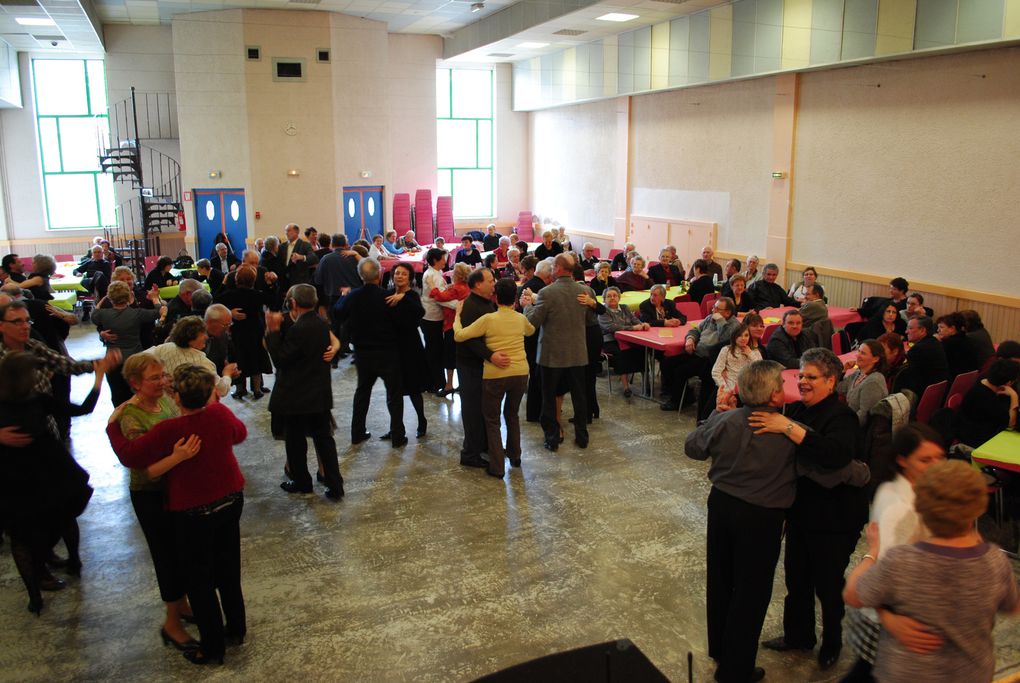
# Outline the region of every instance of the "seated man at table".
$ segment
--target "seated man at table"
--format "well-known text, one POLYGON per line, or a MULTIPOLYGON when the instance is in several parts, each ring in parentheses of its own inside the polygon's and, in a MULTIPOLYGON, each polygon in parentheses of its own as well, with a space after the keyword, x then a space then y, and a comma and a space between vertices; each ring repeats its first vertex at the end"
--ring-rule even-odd
POLYGON ((816 283, 805 290, 805 300, 800 309, 805 328, 811 330, 816 323, 828 318, 828 311, 827 306, 824 300, 824 290, 822 286, 816 283))
POLYGON ((494 223, 491 223, 486 226, 486 232, 482 242, 484 251, 494 251, 500 244, 502 236, 496 232, 496 227, 494 223))
POLYGON ((898 376, 893 387, 893 393, 909 388, 920 399, 927 386, 949 379, 949 364, 942 344, 934 335, 935 326, 931 318, 926 316, 914 316, 907 324, 906 332, 907 340, 913 345, 907 352, 906 366, 898 376))
POLYGON ((103 256, 111 265, 111 269, 123 265, 123 259, 111 246, 109 240, 104 239, 99 242, 99 246, 103 247, 103 256))
POLYGON ((464 235, 461 240, 462 246, 458 252, 455 259, 455 263, 465 263, 473 268, 482 264, 482 258, 479 251, 474 247, 474 243, 470 235, 464 235))
POLYGON ((408 230, 399 242, 399 246, 403 247, 409 253, 416 253, 421 251, 421 246, 416 242, 414 230, 408 230))
POLYGON ((657 284, 661 284, 671 287, 680 285, 684 278, 684 273, 682 269, 675 265, 673 255, 670 248, 666 247, 660 250, 659 259, 659 263, 648 268, 648 276, 657 284))
POLYGON ((712 277, 709 271, 709 264, 703 259, 696 259, 691 266, 690 277, 690 283, 688 294, 693 302, 700 304, 706 295, 715 293, 712 277))
POLYGON ((710 413, 716 402, 716 390, 711 375, 711 369, 721 348, 728 344, 733 333, 740 324, 735 315, 735 306, 731 299, 723 297, 715 301, 712 314, 687 333, 685 340, 685 354, 664 359, 662 370, 664 388, 670 396, 670 400, 659 407, 665 412, 680 409, 680 400, 688 380, 695 376, 700 376, 702 384, 699 400, 699 418, 710 413))
POLYGON ((614 256, 611 263, 611 271, 625 271, 628 267, 628 256, 637 249, 634 244, 628 241, 625 245, 622 251, 614 256))
POLYGON ((714 275, 718 281, 723 281, 724 278, 722 266, 714 261, 714 248, 707 244, 703 249, 701 257, 708 265, 706 272, 710 275, 714 275))
POLYGON ((81 264, 71 272, 75 275, 82 276, 81 284, 94 298, 99 299, 105 296, 110 283, 112 272, 111 264, 104 256, 102 247, 96 244, 91 251, 91 258, 81 264))
POLYGON ((734 275, 740 272, 741 266, 741 262, 737 259, 732 259, 726 263, 723 276, 723 283, 720 292, 720 296, 728 296, 732 297, 733 295, 730 283, 730 278, 734 275))
POLYGON ((819 346, 813 335, 805 329, 803 317, 799 310, 789 310, 784 313, 782 327, 774 331, 766 347, 766 354, 768 359, 778 362, 788 369, 796 369, 800 367, 800 358, 804 351, 819 346))
POLYGON ((551 257, 554 257, 563 252, 563 245, 555 239, 556 235, 556 231, 552 230, 545 230, 542 235, 543 242, 535 250, 534 255, 540 260, 551 257))
POLYGON ((639 303, 639 319, 653 327, 677 327, 687 323, 686 316, 677 311, 675 303, 666 299, 667 291, 665 285, 657 284, 652 286, 649 298, 639 303))
POLYGON ((237 268, 240 262, 237 256, 230 250, 225 242, 218 242, 214 248, 215 256, 210 261, 211 266, 225 274, 237 268))
POLYGON ((799 303, 790 297, 785 289, 776 283, 779 272, 778 266, 772 262, 764 267, 762 278, 749 286, 748 290, 754 298, 760 309, 777 308, 786 306, 799 307, 799 303))
POLYGON ((600 261, 599 257, 595 255, 595 247, 591 242, 587 242, 583 245, 580 264, 586 275, 590 276, 594 276, 595 272, 600 261))

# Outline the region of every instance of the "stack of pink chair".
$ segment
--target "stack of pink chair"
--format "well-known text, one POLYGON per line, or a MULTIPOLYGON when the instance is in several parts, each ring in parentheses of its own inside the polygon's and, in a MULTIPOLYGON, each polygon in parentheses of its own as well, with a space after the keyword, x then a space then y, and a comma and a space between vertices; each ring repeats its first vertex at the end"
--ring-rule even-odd
POLYGON ((409 193, 396 193, 393 198, 392 208, 393 212, 392 227, 398 234, 398 236, 403 236, 407 231, 411 229, 411 207, 409 193))
POLYGON ((431 243, 434 239, 433 216, 431 191, 427 189, 420 189, 416 191, 414 208, 414 226, 416 233, 416 241, 423 244, 431 243))
POLYGON ((437 197, 436 216, 436 232, 438 237, 443 237, 447 244, 452 244, 456 242, 452 204, 452 197, 448 196, 437 197))
POLYGON ((521 240, 528 242, 534 242, 533 215, 531 211, 520 211, 515 231, 521 240))

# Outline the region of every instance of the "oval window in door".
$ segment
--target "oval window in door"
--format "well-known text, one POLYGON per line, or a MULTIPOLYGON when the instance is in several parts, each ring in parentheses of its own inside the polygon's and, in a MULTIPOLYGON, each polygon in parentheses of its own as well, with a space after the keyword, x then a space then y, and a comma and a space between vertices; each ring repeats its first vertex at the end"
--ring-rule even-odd
POLYGON ((367 209, 369 216, 374 216, 375 212, 375 204, 374 197, 369 197, 367 204, 367 209))
POLYGON ((353 218, 355 214, 355 202, 353 198, 349 198, 348 203, 348 213, 349 217, 353 218))
POLYGON ((205 213, 208 220, 213 220, 215 217, 215 208, 213 203, 211 200, 207 200, 205 207, 205 213))
POLYGON ((230 210, 232 220, 236 222, 239 218, 239 203, 234 199, 231 203, 230 210))

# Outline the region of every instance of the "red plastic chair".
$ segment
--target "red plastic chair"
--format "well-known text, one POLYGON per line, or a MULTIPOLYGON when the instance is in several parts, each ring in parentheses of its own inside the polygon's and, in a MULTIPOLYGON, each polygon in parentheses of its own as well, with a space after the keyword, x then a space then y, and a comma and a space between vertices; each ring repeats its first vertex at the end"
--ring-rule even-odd
POLYGON ((160 256, 152 255, 154 256, 146 256, 144 259, 144 269, 146 273, 150 272, 155 266, 160 256))
POLYGON ((979 375, 979 371, 971 371, 973 372, 962 373, 957 375, 947 393, 947 408, 948 406, 948 401, 952 399, 958 394, 961 398, 969 391, 977 380, 979 375))
POLYGON ((766 325, 762 336, 761 343, 763 345, 767 344, 770 338, 775 331, 781 327, 781 323, 775 323, 766 325))
POLYGON ((843 347, 843 342, 842 337, 840 333, 837 332, 832 334, 831 338, 832 350, 836 355, 841 355, 847 352, 843 347))
POLYGON ((611 249, 608 255, 607 260, 611 261, 619 254, 623 253, 624 249, 611 249))
POLYGON ((76 261, 75 255, 70 254, 58 254, 53 257, 58 262, 71 262, 76 261))
POLYGON ((437 197, 436 220, 436 230, 437 236, 441 236, 449 244, 456 241, 452 203, 452 197, 447 196, 437 197))
POLYGON ((18 258, 23 267, 25 273, 31 272, 33 267, 33 257, 27 257, 23 256, 18 258))
POLYGON ((687 318, 688 322, 703 319, 701 312, 701 305, 689 300, 685 302, 680 302, 675 304, 678 312, 682 314, 687 318))
POLYGON ((701 308, 702 318, 708 318, 711 314, 715 301, 720 297, 716 294, 706 294, 701 302, 701 308))
POLYGON ((933 415, 942 405, 948 385, 948 381, 943 381, 928 386, 923 393, 918 405, 916 415, 916 420, 923 423, 928 423, 933 415))
MULTIPOLYGON (((392 225, 393 229, 402 237, 411 227, 411 210, 410 197, 408 193, 398 193, 393 196, 392 205, 393 216, 392 225)), ((428 236, 420 236, 425 240, 428 236)))
POLYGON ((532 211, 519 211, 518 221, 514 229, 521 240, 528 242, 534 242, 534 219, 532 211))
MULTIPOLYGON (((693 302, 689 294, 683 294, 678 296, 674 297, 674 303, 693 302)), ((699 309, 699 315, 700 313, 700 307, 699 309)))
POLYGON ((601 252, 600 248, 594 246, 593 251, 593 255, 597 258, 601 258, 601 252))
POLYGON ((413 207, 414 219, 414 226, 416 233, 416 238, 419 243, 427 243, 433 241, 435 235, 433 223, 433 215, 431 191, 427 189, 420 189, 416 191, 415 199, 415 203, 413 207))
POLYGON ((947 401, 946 407, 954 412, 957 412, 961 404, 962 404, 963 394, 958 393, 956 394, 950 395, 947 401))

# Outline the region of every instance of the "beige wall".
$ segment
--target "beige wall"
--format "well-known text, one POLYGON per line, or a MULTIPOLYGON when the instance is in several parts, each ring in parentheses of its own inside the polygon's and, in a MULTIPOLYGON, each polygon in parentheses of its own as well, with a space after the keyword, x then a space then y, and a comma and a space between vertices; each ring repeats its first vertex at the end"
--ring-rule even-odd
POLYGON ((498 64, 495 68, 496 105, 495 120, 496 137, 495 145, 496 183, 495 209, 497 222, 504 221, 516 224, 519 211, 532 210, 529 199, 528 173, 529 169, 529 114, 522 112, 513 112, 512 107, 512 72, 510 64, 498 64))

